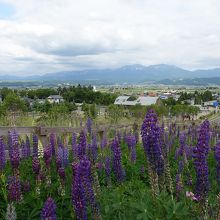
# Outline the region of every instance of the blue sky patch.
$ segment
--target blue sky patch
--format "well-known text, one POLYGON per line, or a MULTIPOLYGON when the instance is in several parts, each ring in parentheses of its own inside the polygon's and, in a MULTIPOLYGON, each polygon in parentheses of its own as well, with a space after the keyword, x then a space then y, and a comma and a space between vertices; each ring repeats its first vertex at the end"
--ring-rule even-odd
POLYGON ((0 1, 0 19, 6 19, 13 15, 14 13, 14 9, 10 4, 4 3, 0 1))

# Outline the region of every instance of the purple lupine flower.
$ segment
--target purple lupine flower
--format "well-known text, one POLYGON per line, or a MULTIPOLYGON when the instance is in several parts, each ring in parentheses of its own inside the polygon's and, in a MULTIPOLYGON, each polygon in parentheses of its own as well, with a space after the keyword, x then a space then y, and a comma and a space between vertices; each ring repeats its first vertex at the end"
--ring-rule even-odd
POLYGON ((111 158, 110 157, 106 157, 105 160, 105 167, 106 181, 108 183, 110 178, 111 170, 111 158))
POLYGON ((29 192, 30 190, 30 182, 29 181, 25 181, 21 183, 22 192, 29 192))
POLYGON ((20 161, 20 155, 19 148, 18 135, 16 131, 14 130, 10 132, 9 133, 9 143, 8 141, 9 145, 10 143, 9 150, 10 161, 13 169, 17 169, 19 167, 20 161))
POLYGON ((13 202, 14 201, 18 202, 19 201, 21 200, 21 183, 19 179, 13 176, 11 176, 10 178, 9 176, 7 183, 8 181, 7 185, 8 197, 9 201, 13 202))
POLYGON ((79 164, 75 164, 75 162, 72 167, 73 167, 73 172, 74 176, 72 184, 72 188, 71 192, 72 202, 73 204, 76 217, 77 220, 87 220, 88 218, 87 213, 87 209, 86 196, 84 188, 82 182, 81 171, 79 167, 79 164))
POLYGON ((24 158, 24 159, 28 157, 28 151, 27 146, 23 140, 22 139, 21 146, 22 154, 22 158, 24 158))
POLYGON ((63 148, 63 166, 67 167, 66 166, 69 164, 69 151, 67 147, 63 148))
MULTIPOLYGON (((122 140, 121 132, 119 130, 117 133, 117 138, 119 143, 121 144, 122 140)), ((124 133, 125 135, 126 137, 126 133, 124 133)), ((125 141, 124 140, 124 142, 125 142, 125 141)))
POLYGON ((54 201, 51 197, 49 197, 44 204, 44 205, 41 211, 41 219, 44 220, 55 220, 57 219, 56 214, 56 205, 54 201))
POLYGON ((181 174, 183 170, 184 166, 184 163, 181 159, 178 164, 178 174, 181 174))
POLYGON ((191 153, 192 148, 186 145, 186 135, 183 133, 181 133, 179 137, 180 147, 176 150, 175 155, 175 159, 177 159, 181 157, 182 157, 184 158, 184 162, 187 163, 187 159, 191 159, 192 151, 191 153))
POLYGON ((219 140, 214 149, 215 151, 216 168, 216 175, 218 184, 220 185, 220 142, 219 140))
POLYGON ((57 159, 58 157, 61 161, 62 163, 63 155, 63 150, 62 146, 58 145, 57 154, 57 159))
POLYGON ((3 141, 2 137, 0 137, 0 174, 2 170, 3 171, 4 168, 6 163, 5 147, 5 145, 3 141))
POLYGON ((80 160, 78 170, 79 168, 78 172, 80 173, 81 177, 82 185, 85 190, 86 196, 86 198, 92 208, 93 212, 96 212, 93 214, 97 214, 98 210, 97 204, 96 202, 94 193, 92 183, 91 167, 91 163, 85 156, 84 158, 80 160))
POLYGON ((37 135, 34 134, 32 140, 33 138, 33 156, 38 156, 38 139, 37 135))
POLYGON ((158 121, 156 113, 154 113, 154 111, 150 109, 147 113, 141 128, 142 141, 143 143, 145 154, 153 171, 160 175, 164 172, 164 159, 162 154, 161 137, 161 129, 158 125, 158 121))
POLYGON ((50 136, 49 140, 50 138, 50 144, 52 155, 55 156, 55 152, 56 142, 56 138, 54 133, 51 133, 50 136))
POLYGON ((196 146, 193 150, 193 156, 194 160, 193 162, 195 167, 196 173, 196 179, 195 196, 198 200, 202 200, 206 199, 209 190, 208 171, 208 165, 207 160, 209 149, 209 137, 210 139, 209 132, 209 123, 207 120, 202 123, 200 128, 198 142, 196 146))
POLYGON ((12 132, 13 131, 9 131, 8 134, 8 139, 7 146, 8 144, 9 157, 11 157, 12 150, 13 148, 12 135, 11 136, 12 132))
POLYGON ((123 142, 127 144, 129 153, 131 152, 131 139, 132 139, 131 135, 127 135, 125 139, 125 142, 123 142))
POLYGON ((57 152, 57 160, 60 160, 62 164, 62 166, 67 166, 69 162, 69 153, 68 148, 66 148, 61 144, 59 144, 57 152))
POLYGON ((86 124, 87 130, 89 134, 90 136, 92 132, 92 123, 93 123, 91 118, 88 118, 86 124))
POLYGON ((58 170, 58 175, 59 173, 60 179, 62 179, 64 181, 66 176, 65 175, 65 169, 62 167, 61 166, 58 170))
POLYGON ((73 179, 75 177, 76 173, 76 169, 78 165, 76 162, 72 162, 72 169, 73 179))
POLYGON ((44 150, 44 157, 43 155, 45 163, 48 168, 50 166, 52 154, 50 146, 47 146, 44 150))
POLYGON ((131 135, 130 135, 128 136, 127 137, 127 141, 128 147, 130 154, 130 159, 134 164, 136 161, 136 140, 135 136, 131 135))
POLYGON ((11 158, 12 151, 15 149, 19 151, 19 147, 18 136, 17 132, 14 130, 10 131, 9 130, 8 137, 8 141, 9 157, 11 158))
POLYGON ((101 141, 101 149, 102 149, 106 148, 107 144, 107 140, 105 132, 101 141))
POLYGON ((145 168, 143 164, 140 168, 140 172, 141 176, 144 176, 145 172, 145 168))
POLYGON ((14 129, 11 133, 11 137, 12 143, 13 148, 19 148, 18 134, 17 133, 14 129))
POLYGON ((25 142, 27 149, 27 157, 30 157, 31 153, 30 142, 30 140, 28 136, 26 136, 26 142, 25 142))
MULTIPOLYGON (((57 170, 61 167, 62 167, 62 161, 60 157, 61 156, 57 156, 56 160, 56 164, 57 170)), ((59 148, 58 147, 58 149, 59 149, 59 148)))
POLYGON ((178 200, 180 197, 180 195, 183 190, 182 182, 181 178, 181 174, 177 174, 176 177, 176 196, 178 200))
POLYGON ((76 133, 73 133, 72 138, 72 153, 74 158, 78 155, 77 144, 77 137, 76 133))
POLYGON ((117 181, 119 182, 123 181, 124 177, 125 177, 122 165, 122 155, 120 146, 118 141, 116 137, 111 144, 112 156, 112 160, 113 168, 117 181))
POLYGON ((174 135, 170 135, 169 145, 168 143, 169 147, 168 151, 169 149, 169 153, 172 149, 172 145, 173 146, 175 140, 175 136, 174 135))
POLYGON ((185 147, 186 143, 186 137, 184 133, 181 133, 179 138, 180 146, 176 151, 175 155, 175 159, 177 159, 179 157, 183 156, 185 152, 185 149, 186 145, 185 147))
POLYGON ((15 147, 14 146, 11 152, 10 160, 12 168, 14 169, 18 169, 20 163, 20 159, 19 148, 15 147))
POLYGON ((95 164, 95 166, 100 172, 102 170, 103 166, 104 165, 100 162, 99 162, 95 164))
POLYGON ((134 136, 133 138, 133 142, 131 146, 131 161, 134 163, 136 163, 136 140, 134 136))
POLYGON ((92 160, 94 163, 97 159, 98 155, 98 146, 97 141, 96 134, 93 134, 92 142, 91 149, 92 156, 92 160))
POLYGON ((58 147, 63 148, 64 148, 64 146, 60 137, 59 136, 57 140, 58 146, 58 147))
POLYGON ((79 159, 83 158, 86 154, 86 144, 87 146, 86 140, 86 136, 84 131, 81 131, 79 139, 78 151, 78 155, 79 159))
POLYGON ((39 157, 33 157, 32 162, 32 166, 33 172, 37 175, 38 175, 40 171, 40 166, 41 168, 40 163, 40 162, 38 158, 39 157))

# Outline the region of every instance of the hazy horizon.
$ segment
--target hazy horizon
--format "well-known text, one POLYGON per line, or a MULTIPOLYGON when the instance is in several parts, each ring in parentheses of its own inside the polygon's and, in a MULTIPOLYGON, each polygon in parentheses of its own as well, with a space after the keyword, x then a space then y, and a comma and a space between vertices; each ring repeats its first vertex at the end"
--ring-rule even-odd
POLYGON ((220 2, 216 0, 193 0, 188 2, 177 0, 159 1, 147 0, 84 0, 80 1, 72 0, 29 0, 0 0, 0 75, 12 75, 16 74, 20 76, 34 75, 73 70, 117 68, 125 65, 140 64, 146 66, 160 64, 174 65, 187 70, 204 69, 209 69, 220 67, 220 2))
MULTIPOLYGON (((57 73, 62 72, 73 72, 71 71, 79 72, 87 70, 102 70, 111 69, 111 70, 123 68, 127 66, 131 66, 140 65, 144 67, 157 66, 164 65, 169 66, 173 66, 184 70, 191 71, 203 70, 207 70, 220 69, 220 67, 206 68, 199 68, 191 69, 183 68, 179 66, 168 64, 154 64, 150 65, 134 64, 127 64, 129 65, 125 65, 116 67, 106 67, 88 68, 84 68, 76 70, 72 69, 49 72, 39 73, 41 72, 34 74, 27 74, 17 75, 20 77, 40 76, 44 76, 44 75, 57 73)), ((0 76, 14 76, 17 74, 10 73, 2 74, 0 71, 0 76)))

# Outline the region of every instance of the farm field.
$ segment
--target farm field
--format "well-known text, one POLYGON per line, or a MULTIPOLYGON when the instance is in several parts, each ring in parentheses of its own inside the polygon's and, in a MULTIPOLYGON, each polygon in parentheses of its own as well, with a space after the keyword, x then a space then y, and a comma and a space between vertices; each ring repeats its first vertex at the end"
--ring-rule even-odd
POLYGON ((220 176, 220 145, 218 141, 219 131, 219 126, 206 120, 197 125, 192 125, 180 127, 174 123, 170 124, 165 130, 163 124, 159 123, 156 113, 152 110, 148 110, 145 119, 139 128, 115 130, 107 129, 104 133, 96 132, 96 127, 90 118, 82 127, 81 132, 66 136, 51 133, 48 137, 48 144, 43 146, 36 134, 24 137, 17 134, 16 129, 10 131, 8 136, 0 138, 0 219, 110 219, 220 219, 220 196, 219 192, 220 176))

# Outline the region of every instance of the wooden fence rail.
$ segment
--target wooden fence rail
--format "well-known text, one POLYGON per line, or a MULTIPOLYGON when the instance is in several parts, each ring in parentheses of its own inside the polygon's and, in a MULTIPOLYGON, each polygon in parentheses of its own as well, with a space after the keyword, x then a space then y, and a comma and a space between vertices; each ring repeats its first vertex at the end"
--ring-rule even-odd
MULTIPOLYGON (((9 132, 9 131, 16 130, 16 132, 20 135, 25 135, 36 134, 44 146, 45 145, 46 145, 48 141, 48 138, 49 134, 53 133, 58 135, 62 135, 66 136, 75 132, 75 133, 79 133, 82 129, 82 127, 72 128, 74 127, 39 127, 35 126, 25 127, 17 127, 3 126, 5 127, 0 127, 0 136, 7 136, 9 132)), ((120 129, 132 129, 133 125, 134 124, 125 124, 121 125, 114 125, 98 126, 93 129, 95 131, 102 137, 103 133, 106 131, 114 130, 116 131, 120 129)))
MULTIPOLYGON (((75 127, 77 128, 71 127, 47 127, 41 126, 43 127, 33 126, 26 127, 14 126, 1 126, 0 129, 0 136, 4 136, 9 134, 7 133, 12 130, 17 130, 15 131, 19 134, 31 134, 35 133, 39 135, 44 136, 48 135, 52 133, 59 134, 71 133, 75 132, 77 133, 81 131, 82 129, 82 127, 75 127)), ((104 125, 95 127, 94 130, 98 131, 96 132, 103 131, 113 129, 117 130, 120 129, 132 128, 133 125, 131 124, 125 124, 123 125, 110 125, 106 126, 104 125)))

